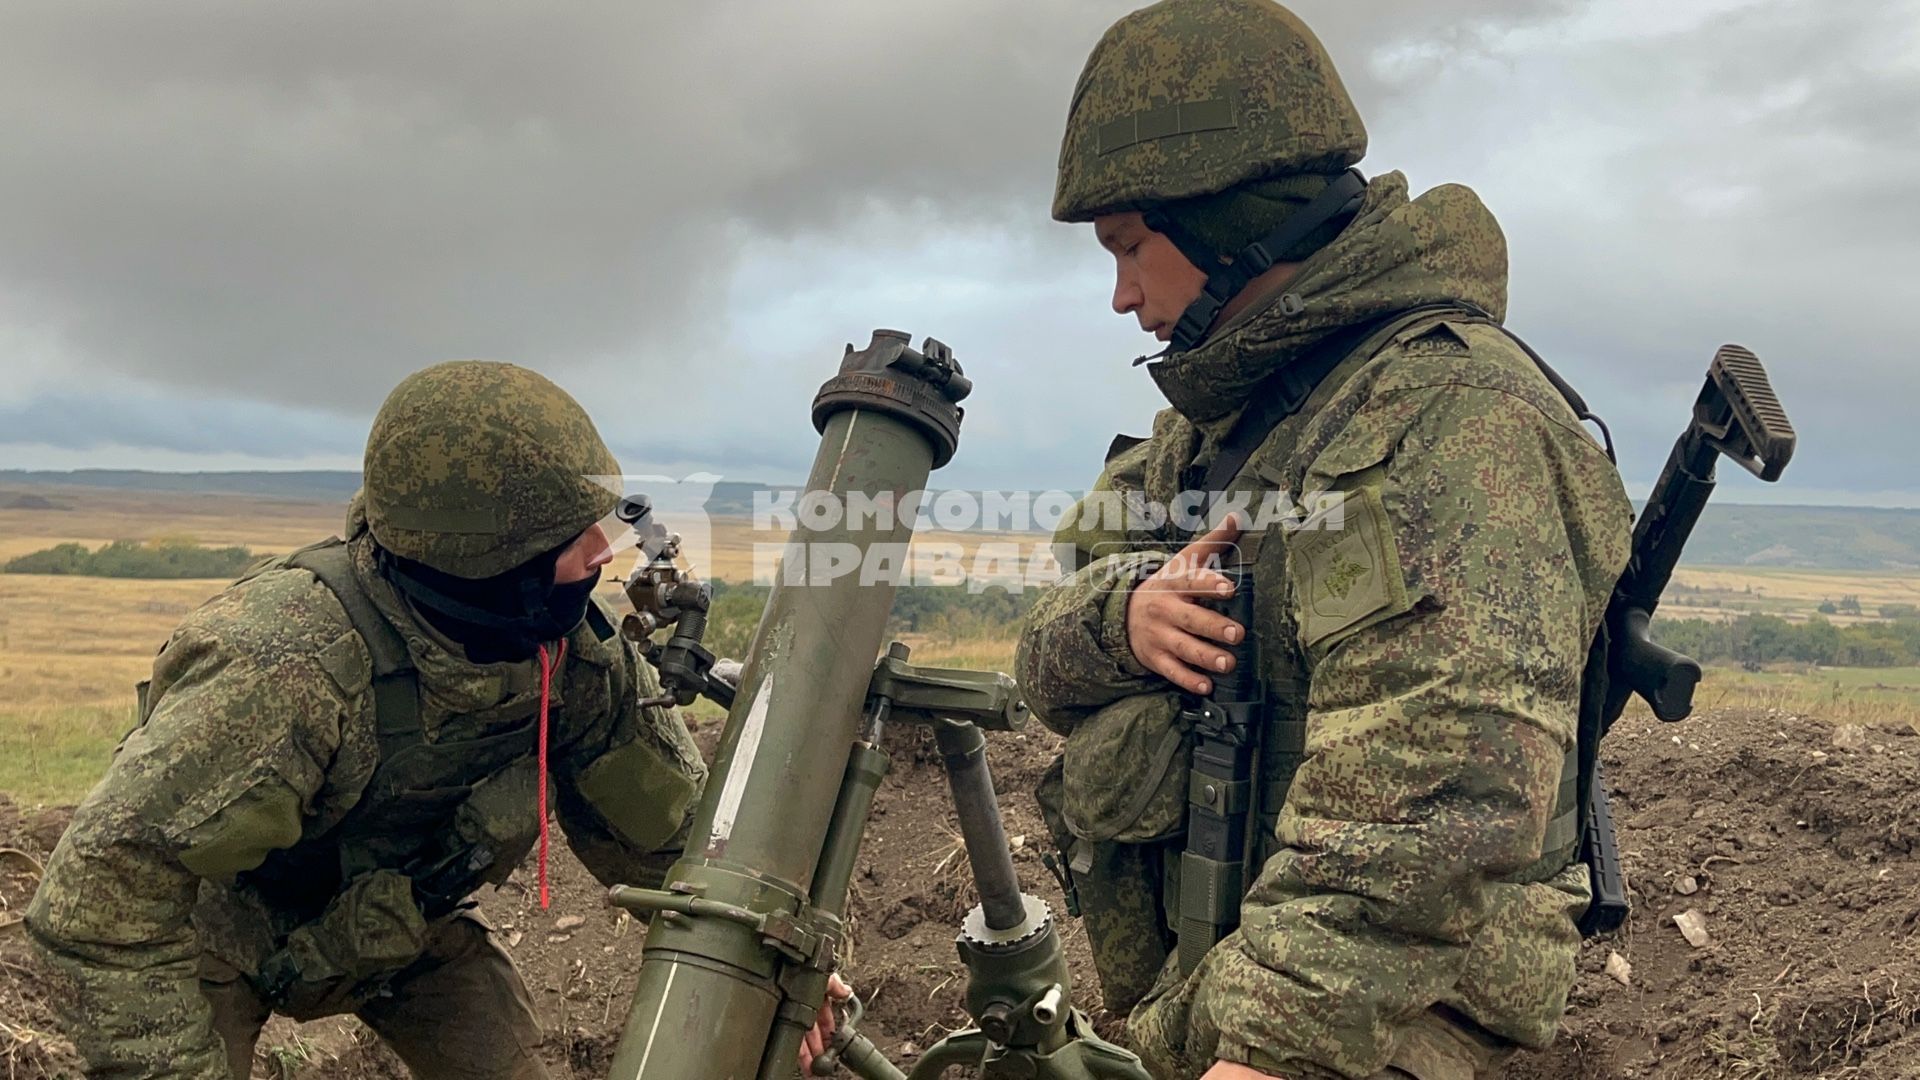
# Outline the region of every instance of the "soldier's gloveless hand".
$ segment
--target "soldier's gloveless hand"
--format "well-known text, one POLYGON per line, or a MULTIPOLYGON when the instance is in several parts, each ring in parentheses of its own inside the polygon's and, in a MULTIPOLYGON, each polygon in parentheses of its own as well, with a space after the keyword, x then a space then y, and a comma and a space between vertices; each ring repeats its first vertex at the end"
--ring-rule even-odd
POLYGON ((819 1009, 815 1025, 804 1038, 798 1052, 799 1071, 802 1077, 812 1077, 813 1059, 822 1054, 831 1043, 837 1028, 837 1019, 834 1012, 834 1005, 848 1000, 852 995, 852 989, 837 975, 830 975, 826 998, 819 1009))
POLYGON ((1128 646, 1136 661, 1145 669, 1196 695, 1211 692, 1211 676, 1232 671, 1234 659, 1216 643, 1237 644, 1247 629, 1199 602, 1205 599, 1224 599, 1232 593, 1231 583, 1213 568, 1230 553, 1243 528, 1239 514, 1230 514, 1217 527, 1193 541, 1133 589, 1125 617, 1128 646))

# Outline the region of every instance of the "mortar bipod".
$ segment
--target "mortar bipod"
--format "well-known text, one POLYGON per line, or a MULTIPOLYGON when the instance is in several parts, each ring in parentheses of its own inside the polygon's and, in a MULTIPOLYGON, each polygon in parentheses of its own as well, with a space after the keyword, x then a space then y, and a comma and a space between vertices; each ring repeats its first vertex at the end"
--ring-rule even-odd
POLYGON ((1021 892, 996 800, 982 728, 1011 732, 1023 726, 1027 710, 1011 677, 995 672, 919 668, 908 663, 909 648, 895 641, 875 669, 860 746, 877 748, 883 723, 892 718, 931 725, 939 748, 980 902, 967 915, 955 944, 969 975, 965 1006, 975 1025, 936 1042, 906 1074, 884 1059, 857 1029, 865 1008, 852 1001, 827 1053, 815 1061, 814 1075, 827 1076, 840 1064, 868 1080, 931 1080, 951 1066, 972 1066, 979 1077, 1020 1077, 1041 1080, 1152 1080, 1136 1056, 1097 1037, 1085 1014, 1071 1006, 1071 980, 1055 923, 1044 900, 1021 892))

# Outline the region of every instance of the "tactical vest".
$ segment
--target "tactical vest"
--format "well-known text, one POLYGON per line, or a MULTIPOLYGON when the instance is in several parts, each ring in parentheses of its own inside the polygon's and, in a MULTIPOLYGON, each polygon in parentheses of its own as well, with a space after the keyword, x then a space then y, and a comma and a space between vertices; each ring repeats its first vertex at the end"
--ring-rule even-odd
MULTIPOLYGON (((1336 371, 1351 371, 1372 360, 1390 341, 1427 331, 1431 323, 1443 320, 1486 324, 1498 329, 1523 350, 1581 420, 1593 418, 1582 399, 1531 347, 1484 312, 1467 304, 1438 304, 1399 313, 1349 332, 1347 339, 1317 350, 1292 372, 1283 372, 1279 393, 1267 395, 1266 408, 1239 439, 1230 431, 1197 490, 1224 490, 1253 459, 1285 461, 1292 457, 1304 428, 1299 425, 1268 442, 1284 420, 1310 406, 1321 404, 1343 380, 1328 377, 1336 371)), ((1257 811, 1254 833, 1257 844, 1246 881, 1277 851, 1277 821, 1294 776, 1305 756, 1307 683, 1303 664, 1294 664, 1291 686, 1265 686, 1271 720, 1265 725, 1256 791, 1250 794, 1257 811)), ((1516 884, 1540 883, 1556 876, 1571 863, 1579 851, 1582 757, 1579 745, 1567 751, 1552 818, 1547 825, 1541 857, 1518 873, 1500 880, 1516 884)), ((1581 715, 1600 704, 1605 689, 1583 681, 1581 715)), ((1177 872, 1169 887, 1170 909, 1178 911, 1177 872)), ((1604 640, 1596 640, 1590 648, 1590 656, 1604 654, 1604 640)))
POLYGON ((337 889, 362 874, 381 869, 401 871, 414 881, 424 908, 447 908, 488 880, 502 880, 527 853, 538 834, 534 796, 535 705, 494 735, 450 741, 430 741, 422 724, 419 681, 404 639, 361 588, 355 575, 348 545, 336 538, 303 548, 252 572, 292 567, 310 572, 337 598, 371 657, 371 694, 379 760, 359 802, 323 837, 271 854, 263 865, 242 878, 268 896, 311 897, 328 881, 337 889), (506 793, 518 828, 493 828, 490 836, 454 819, 480 788, 502 786, 525 790, 506 793))
MULTIPOLYGON (((419 679, 404 639, 360 586, 347 543, 333 538, 255 566, 241 581, 273 569, 301 569, 313 574, 338 600, 371 658, 371 701, 379 754, 376 766, 358 802, 327 833, 271 853, 259 868, 240 875, 236 883, 300 924, 254 978, 256 989, 277 1008, 297 1016, 334 1013, 378 992, 380 980, 405 966, 425 943, 425 926, 459 909, 479 885, 504 882, 537 841, 537 700, 490 719, 490 735, 429 739, 423 723, 419 679)), ((597 606, 590 605, 588 627, 603 642, 615 633, 597 606)), ((550 702, 550 722, 557 725, 562 702, 550 702)))
MULTIPOLYGON (((1189 742, 1176 725, 1161 731, 1126 731, 1130 780, 1113 785, 1096 830, 1075 819, 1075 799, 1086 799, 1086 790, 1074 791, 1057 758, 1037 793, 1050 826, 1067 857, 1069 906, 1084 911, 1107 1008, 1123 1014, 1145 993, 1178 943, 1174 928, 1180 926, 1182 844, 1178 804, 1207 785, 1188 763, 1189 742)), ((1251 461, 1284 462, 1294 455, 1304 427, 1275 432, 1289 416, 1318 409, 1350 373, 1372 360, 1390 342, 1427 329, 1442 320, 1499 324, 1480 310, 1450 303, 1404 311, 1333 336, 1264 386, 1204 469, 1190 468, 1183 485, 1190 490, 1225 491, 1251 461)), ((1305 757, 1309 681, 1303 656, 1288 665, 1263 664, 1267 717, 1261 732, 1257 771, 1249 790, 1234 795, 1251 806, 1253 843, 1243 877, 1248 886, 1278 847, 1276 825, 1294 776, 1305 757)), ((1549 881, 1573 862, 1579 851, 1582 782, 1594 755, 1583 739, 1567 756, 1540 858, 1504 881, 1518 884, 1549 881)), ((1582 736, 1604 696, 1605 642, 1597 638, 1590 650, 1580 707, 1582 736)), ((1577 394, 1523 342, 1509 333, 1583 420, 1591 416, 1577 394)), ((1103 709, 1132 711, 1138 719, 1171 715, 1171 708, 1144 695, 1103 709)), ((1109 451, 1109 459, 1141 442, 1121 436, 1109 451)), ((1293 643, 1262 640, 1263 649, 1293 648, 1293 643)), ((1258 601, 1262 607, 1281 601, 1277 595, 1258 601)))

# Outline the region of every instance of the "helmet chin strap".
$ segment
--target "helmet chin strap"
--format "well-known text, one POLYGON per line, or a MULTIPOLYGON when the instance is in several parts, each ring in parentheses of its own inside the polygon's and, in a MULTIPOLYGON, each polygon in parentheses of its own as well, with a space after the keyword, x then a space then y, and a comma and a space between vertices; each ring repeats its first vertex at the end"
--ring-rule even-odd
POLYGON ((1366 180, 1357 169, 1349 169, 1333 179, 1327 188, 1289 218, 1280 228, 1241 249, 1228 264, 1219 264, 1217 255, 1202 245, 1160 208, 1143 213, 1143 222, 1150 228, 1168 237, 1193 265, 1209 273, 1201 294, 1187 307, 1175 325, 1167 350, 1135 361, 1136 365, 1159 356, 1188 351, 1200 343, 1224 306, 1240 293, 1254 278, 1271 268, 1281 255, 1331 220, 1356 211, 1366 191, 1366 180))

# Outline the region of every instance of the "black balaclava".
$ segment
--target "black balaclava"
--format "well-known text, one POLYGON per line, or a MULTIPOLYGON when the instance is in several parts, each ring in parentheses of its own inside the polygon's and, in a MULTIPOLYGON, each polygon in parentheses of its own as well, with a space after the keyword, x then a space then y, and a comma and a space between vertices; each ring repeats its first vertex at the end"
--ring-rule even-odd
MULTIPOLYGON (((1205 261, 1194 264, 1204 271, 1231 260, 1243 247, 1280 229, 1331 184, 1334 175, 1298 174, 1241 184, 1221 192, 1166 204, 1158 209, 1192 239, 1205 261)), ((1277 262, 1303 261, 1337 236, 1346 221, 1336 218, 1325 221, 1289 249, 1270 253, 1277 262)))
POLYGON ((562 639, 581 623, 600 576, 598 570, 576 583, 554 584, 557 559, 572 540, 492 578, 463 579, 376 547, 381 571, 395 587, 415 602, 423 617, 439 631, 460 645, 473 663, 520 661, 534 657, 539 645, 562 639))
POLYGON ((1206 285, 1177 321, 1164 355, 1188 351, 1201 344, 1221 310, 1256 277, 1277 262, 1297 262, 1306 259, 1337 236, 1353 218, 1363 199, 1367 184, 1357 169, 1331 174, 1298 174, 1245 183, 1217 193, 1160 205, 1142 213, 1145 225, 1167 237, 1195 267, 1207 275, 1206 285))

